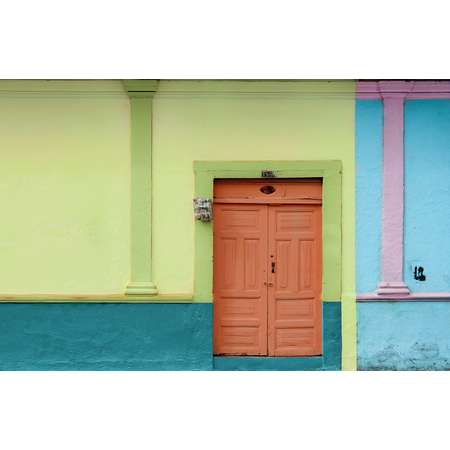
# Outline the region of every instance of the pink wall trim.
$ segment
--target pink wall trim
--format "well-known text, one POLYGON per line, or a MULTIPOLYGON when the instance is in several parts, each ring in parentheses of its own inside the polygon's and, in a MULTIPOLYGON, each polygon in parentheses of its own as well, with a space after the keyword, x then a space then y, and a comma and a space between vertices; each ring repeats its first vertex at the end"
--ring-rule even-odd
POLYGON ((404 153, 403 149, 404 105, 405 92, 398 92, 406 87, 403 82, 385 84, 380 81, 381 93, 383 99, 384 115, 383 150, 384 157, 383 168, 383 200, 382 223, 381 280, 377 290, 377 294, 409 294, 409 290, 403 280, 403 226, 404 204, 404 153))
POLYGON ((357 302, 383 301, 450 301, 450 293, 445 292, 441 293, 413 293, 402 295, 387 295, 381 296, 374 293, 360 294, 356 296, 357 302))
POLYGON ((382 93, 401 93, 406 94, 405 97, 407 100, 414 99, 450 99, 450 81, 418 81, 383 80, 379 81, 358 81, 357 84, 356 95, 357 99, 382 99, 382 93))

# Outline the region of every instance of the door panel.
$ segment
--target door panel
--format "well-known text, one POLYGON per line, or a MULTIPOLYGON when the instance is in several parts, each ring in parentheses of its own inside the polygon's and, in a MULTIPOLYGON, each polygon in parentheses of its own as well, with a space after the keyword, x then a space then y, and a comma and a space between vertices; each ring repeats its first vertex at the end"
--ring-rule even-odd
POLYGON ((317 355, 321 354, 321 254, 321 205, 282 205, 269 207, 268 215, 269 223, 268 292, 268 353, 272 356, 288 356, 317 355))
POLYGON ((322 196, 322 185, 320 181, 307 180, 301 181, 297 180, 293 181, 269 179, 267 180, 245 180, 219 181, 215 183, 214 192, 214 199, 217 201, 231 203, 263 203, 267 204, 271 202, 292 204, 303 203, 320 203, 322 196), (275 189, 268 195, 261 191, 262 186, 271 186, 275 189))
POLYGON ((267 355, 267 276, 266 267, 268 231, 267 226, 267 205, 214 204, 214 353, 234 355, 267 355))

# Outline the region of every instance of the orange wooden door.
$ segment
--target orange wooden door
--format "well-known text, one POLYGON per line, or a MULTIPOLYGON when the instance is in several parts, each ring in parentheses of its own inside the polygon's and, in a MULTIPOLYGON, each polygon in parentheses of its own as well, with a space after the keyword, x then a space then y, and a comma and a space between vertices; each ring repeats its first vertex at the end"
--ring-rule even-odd
POLYGON ((322 256, 321 209, 321 205, 278 205, 269 207, 268 215, 269 253, 267 261, 269 274, 268 285, 268 355, 273 356, 295 356, 318 355, 322 353, 321 330, 321 260, 322 256))
POLYGON ((267 214, 268 205, 214 204, 214 211, 214 304, 214 353, 233 355, 267 355, 267 278, 266 265, 268 245, 267 214))
POLYGON ((267 183, 256 180, 244 180, 232 182, 218 182, 215 186, 214 219, 214 269, 213 292, 214 322, 214 353, 221 355, 299 356, 318 355, 322 353, 321 328, 322 238, 321 184, 313 181, 300 183, 278 181, 267 183), (263 188, 267 184, 273 185, 273 190, 266 196, 263 188))

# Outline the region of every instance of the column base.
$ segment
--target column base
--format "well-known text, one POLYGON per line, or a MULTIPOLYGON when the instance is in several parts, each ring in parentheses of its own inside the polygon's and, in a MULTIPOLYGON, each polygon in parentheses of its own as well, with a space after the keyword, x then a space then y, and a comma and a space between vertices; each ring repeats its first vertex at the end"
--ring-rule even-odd
POLYGON ((155 284, 149 281, 150 282, 129 282, 125 290, 125 295, 155 295, 159 292, 155 284))
POLYGON ((397 295, 402 296, 410 294, 410 290, 404 282, 388 282, 382 281, 379 285, 376 291, 375 291, 377 295, 381 296, 386 295, 397 295))

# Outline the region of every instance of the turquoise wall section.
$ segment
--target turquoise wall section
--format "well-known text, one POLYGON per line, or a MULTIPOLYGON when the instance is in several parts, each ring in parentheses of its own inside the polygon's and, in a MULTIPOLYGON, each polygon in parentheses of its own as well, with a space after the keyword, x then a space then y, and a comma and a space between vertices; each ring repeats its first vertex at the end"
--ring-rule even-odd
MULTIPOLYGON (((198 303, 194 304, 10 304, 0 305, 0 370, 198 370, 227 369, 221 364, 214 368, 212 350, 212 303, 198 303)), ((317 358, 271 358, 270 364, 248 367, 243 358, 230 358, 238 361, 237 368, 252 370, 339 370, 341 366, 341 302, 325 302, 323 310, 324 326, 324 356, 317 358)))
POLYGON ((378 285, 380 273, 381 224, 382 202, 383 126, 383 106, 381 101, 375 100, 360 101, 356 102, 356 196, 356 289, 357 293, 373 292, 378 285))
POLYGON ((405 262, 404 267, 405 281, 413 292, 450 292, 450 100, 414 100, 405 102, 405 262), (413 276, 414 266, 424 266, 426 278, 424 282, 416 281, 413 276))
POLYGON ((358 324, 358 370, 441 370, 450 368, 450 302, 384 302, 382 303, 372 303, 358 304, 357 316, 358 324))
POLYGON ((212 368, 212 304, 8 304, 0 306, 0 370, 208 370, 212 368))

